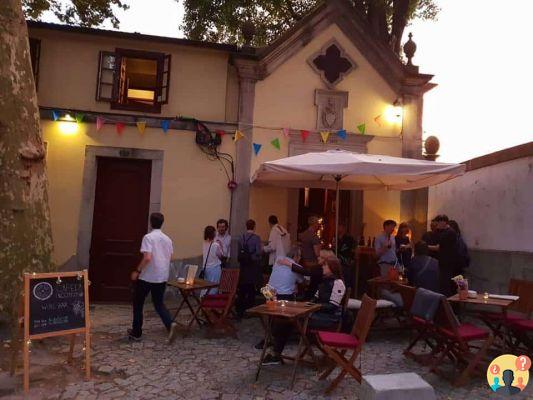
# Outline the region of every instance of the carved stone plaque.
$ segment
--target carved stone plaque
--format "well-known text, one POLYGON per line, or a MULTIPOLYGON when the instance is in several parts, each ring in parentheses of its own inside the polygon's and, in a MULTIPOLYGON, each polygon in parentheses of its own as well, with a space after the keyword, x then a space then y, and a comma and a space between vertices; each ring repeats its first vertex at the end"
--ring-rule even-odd
POLYGON ((317 107, 317 122, 316 124, 317 130, 339 130, 343 128, 343 110, 348 106, 348 92, 331 90, 315 89, 315 104, 317 107))

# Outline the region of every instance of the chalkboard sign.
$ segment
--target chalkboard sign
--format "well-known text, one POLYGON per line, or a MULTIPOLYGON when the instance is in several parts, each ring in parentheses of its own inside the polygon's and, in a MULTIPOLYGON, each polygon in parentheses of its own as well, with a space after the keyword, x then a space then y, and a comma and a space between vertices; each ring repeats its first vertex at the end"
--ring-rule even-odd
POLYGON ((70 335, 70 341, 69 362, 72 362, 72 356, 77 335, 83 334, 84 338, 83 349, 85 356, 85 375, 87 380, 91 378, 91 345, 89 307, 89 291, 88 270, 83 271, 48 273, 24 273, 24 333, 23 350, 24 372, 23 384, 25 393, 29 393, 30 379, 30 347, 32 339, 42 339, 55 336, 70 335))
POLYGON ((30 312, 29 319, 29 334, 33 335, 81 328, 85 327, 85 297, 83 275, 73 277, 31 279, 29 291, 30 312))

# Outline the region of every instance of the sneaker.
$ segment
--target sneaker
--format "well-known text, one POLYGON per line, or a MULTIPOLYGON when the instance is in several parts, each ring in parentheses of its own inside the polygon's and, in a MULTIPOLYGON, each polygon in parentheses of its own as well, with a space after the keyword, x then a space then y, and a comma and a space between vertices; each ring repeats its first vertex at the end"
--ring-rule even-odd
POLYGON ((138 336, 133 335, 132 330, 133 329, 129 329, 127 330, 128 338, 131 341, 140 342, 142 339, 142 335, 138 336))
POLYGON ((254 346, 255 349, 262 350, 264 346, 265 342, 266 341, 262 340, 255 345, 254 346))
POLYGON ((172 344, 175 340, 178 334, 178 324, 174 322, 172 322, 169 332, 167 343, 170 344, 172 344))
POLYGON ((263 366, 272 365, 280 365, 282 364, 282 360, 280 356, 276 356, 269 354, 267 354, 263 360, 262 363, 263 366))

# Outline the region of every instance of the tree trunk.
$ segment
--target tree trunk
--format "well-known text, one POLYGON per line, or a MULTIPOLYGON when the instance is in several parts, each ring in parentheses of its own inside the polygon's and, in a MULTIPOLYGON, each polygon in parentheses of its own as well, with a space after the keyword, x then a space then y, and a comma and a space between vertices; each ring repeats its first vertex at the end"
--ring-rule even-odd
POLYGON ((401 42, 404 30, 407 24, 407 16, 409 9, 410 0, 394 0, 393 5, 393 15, 391 33, 391 45, 395 53, 399 55, 401 51, 401 42))
POLYGON ((51 269, 52 240, 48 202, 44 144, 41 137, 39 112, 30 58, 27 27, 23 14, 20 0, 0 0, 0 248, 0 312, 6 312, 13 317, 21 299, 22 273, 47 271, 51 269))
POLYGON ((368 3, 368 20, 373 30, 376 35, 382 42, 387 43, 389 42, 389 35, 387 21, 386 11, 384 2, 380 0, 378 1, 373 0, 368 3))

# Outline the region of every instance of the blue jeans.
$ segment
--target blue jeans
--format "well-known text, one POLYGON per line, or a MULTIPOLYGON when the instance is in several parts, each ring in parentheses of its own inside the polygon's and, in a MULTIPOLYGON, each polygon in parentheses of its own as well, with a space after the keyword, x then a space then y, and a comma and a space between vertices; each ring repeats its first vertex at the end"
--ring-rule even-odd
POLYGON ((163 302, 164 295, 166 286, 166 282, 158 283, 153 283, 138 279, 136 282, 133 297, 133 321, 131 334, 136 337, 140 337, 142 335, 143 315, 144 302, 148 294, 151 293, 152 301, 155 309, 165 326, 169 331, 172 321, 172 319, 168 311, 163 302))
MULTIPOLYGON (((210 267, 206 267, 205 270, 205 280, 212 282, 219 283, 221 278, 221 272, 222 272, 220 263, 218 265, 210 267)), ((209 293, 217 293, 218 289, 214 288, 209 290, 209 293)), ((208 291, 204 290, 203 290, 201 296, 205 295, 208 291)))

